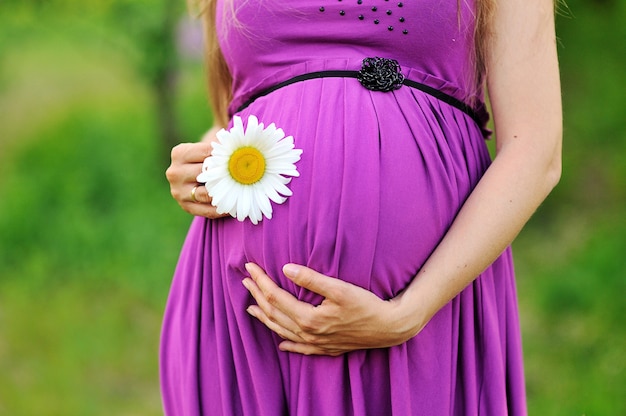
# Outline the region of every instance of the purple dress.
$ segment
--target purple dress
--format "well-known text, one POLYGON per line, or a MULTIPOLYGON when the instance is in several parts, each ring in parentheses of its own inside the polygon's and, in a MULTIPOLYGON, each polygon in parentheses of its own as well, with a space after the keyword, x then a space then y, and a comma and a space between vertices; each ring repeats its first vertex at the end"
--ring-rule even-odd
POLYGON ((294 194, 282 205, 274 205, 274 217, 255 226, 248 220, 194 218, 180 256, 164 318, 161 348, 161 377, 164 406, 167 416, 232 415, 272 416, 281 415, 524 415, 526 411, 521 345, 513 267, 509 250, 437 314, 416 337, 397 347, 352 352, 338 357, 306 356, 278 351, 279 338, 245 311, 254 301, 242 284, 245 262, 257 262, 282 287, 307 302, 320 303, 319 296, 294 286, 280 271, 285 262, 299 263, 366 288, 384 299, 392 298, 408 285, 448 229, 455 216, 491 161, 484 140, 482 94, 472 75, 473 2, 441 0, 296 0, 232 1, 232 8, 219 0, 217 22, 221 45, 234 79, 231 115, 255 115, 267 125, 272 122, 294 137, 296 148, 304 150, 297 167, 301 175, 288 185, 294 194), (241 112, 236 110, 253 95, 292 77, 317 71, 336 70, 359 71, 363 58, 376 56, 397 59, 405 78, 430 86, 456 99, 472 103, 482 122, 477 123, 463 111, 421 90, 404 85, 389 92, 368 90, 353 77, 328 77, 292 83, 255 100, 241 112))

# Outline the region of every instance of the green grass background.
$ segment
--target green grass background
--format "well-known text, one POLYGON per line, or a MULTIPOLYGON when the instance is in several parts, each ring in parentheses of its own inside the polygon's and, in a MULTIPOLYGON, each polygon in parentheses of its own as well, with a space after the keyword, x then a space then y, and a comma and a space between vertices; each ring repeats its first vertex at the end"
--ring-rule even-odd
MULTIPOLYGON (((0 415, 161 415, 158 382, 157 353, 160 321, 173 269, 190 218, 171 200, 164 173, 167 163, 160 152, 151 90, 137 64, 143 57, 128 29, 102 17, 99 8, 83 4, 80 9, 43 7, 37 9, 0 4, 0 415)), ((564 174, 560 185, 542 206, 515 243, 530 415, 626 415, 626 333, 624 326, 626 283, 626 28, 626 2, 573 0, 557 19, 560 42, 565 118, 564 174)), ((200 62, 183 60, 177 102, 182 141, 194 141, 210 124, 200 62)))

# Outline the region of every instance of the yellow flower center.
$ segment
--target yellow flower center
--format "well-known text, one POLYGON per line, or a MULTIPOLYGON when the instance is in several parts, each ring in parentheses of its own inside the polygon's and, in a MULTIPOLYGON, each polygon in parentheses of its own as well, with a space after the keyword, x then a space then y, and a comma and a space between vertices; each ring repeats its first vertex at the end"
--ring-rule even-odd
POLYGON ((247 185, 253 184, 259 181, 263 176, 265 171, 266 165, 265 159, 263 155, 257 148, 251 147, 241 147, 233 152, 229 160, 228 168, 230 174, 234 180, 242 184, 247 185))

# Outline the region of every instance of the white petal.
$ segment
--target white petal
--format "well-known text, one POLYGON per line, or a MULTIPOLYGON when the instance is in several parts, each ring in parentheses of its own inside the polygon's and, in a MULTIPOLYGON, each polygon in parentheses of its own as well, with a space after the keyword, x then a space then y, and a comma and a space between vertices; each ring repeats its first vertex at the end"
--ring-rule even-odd
MULTIPOLYGON (((231 191, 226 193, 222 202, 222 210, 225 212, 236 212, 237 205, 238 189, 235 185, 231 190, 231 191)), ((232 215, 235 216, 237 215, 232 215)))
POLYGON ((229 178, 224 178, 213 186, 207 189, 208 193, 212 198, 212 205, 224 212, 230 211, 232 207, 229 203, 229 195, 237 192, 237 183, 229 178))
POLYGON ((216 133, 216 136, 218 140, 217 142, 211 142, 211 147, 213 148, 221 142, 225 142, 228 141, 229 137, 230 137, 231 133, 223 128, 216 133))
POLYGON ((256 142, 261 133, 263 129, 263 125, 259 125, 258 119, 253 114, 248 117, 246 128, 244 134, 244 138, 245 136, 244 142, 246 146, 256 142))
POLYGON ((205 172, 201 172, 196 178, 196 181, 200 183, 204 183, 208 182, 208 176, 205 172))
POLYGON ((267 156, 270 157, 278 156, 278 155, 291 152, 294 148, 295 147, 292 141, 291 143, 285 139, 283 139, 273 145, 271 151, 267 152, 267 156))
POLYGON ((230 141, 224 141, 223 143, 213 142, 212 145, 212 150, 211 155, 207 159, 220 156, 223 157, 228 157, 232 151, 230 148, 230 141))
POLYGON ((260 142, 264 148, 264 150, 271 150, 276 144, 280 140, 284 137, 284 133, 281 128, 277 130, 273 122, 263 132, 260 138, 260 142))
POLYGON ((260 202, 259 206, 264 216, 268 219, 272 219, 273 211, 272 206, 269 199, 266 196, 262 201, 258 201, 260 202))
POLYGON ((253 186, 249 186, 250 191, 251 203, 249 215, 251 219, 256 218, 261 221, 262 218, 262 212, 259 203, 259 189, 253 186))
POLYGON ((267 185, 271 187, 275 191, 283 195, 287 196, 291 196, 292 194, 291 190, 284 185, 289 183, 289 179, 274 175, 267 175, 267 185))
POLYGON ((241 117, 239 116, 234 116, 233 119, 233 126, 230 131, 232 133, 239 133, 243 134, 244 132, 243 122, 241 117))
POLYGON ((280 158, 266 159, 266 164, 267 168, 272 169, 278 170, 279 169, 283 169, 288 170, 295 169, 295 163, 299 161, 291 157, 282 157, 280 158))
POLYGON ((286 199, 286 198, 278 194, 278 193, 271 184, 272 179, 265 177, 260 184, 263 188, 264 192, 270 200, 278 204, 282 204, 286 199))
POLYGON ((200 182, 204 182, 207 189, 213 188, 217 183, 226 178, 230 178, 229 172, 224 172, 223 169, 217 168, 212 169, 202 173, 202 177, 196 179, 200 182), (204 179, 201 181, 198 179, 204 179))
POLYGON ((244 145, 244 137, 245 133, 242 119, 238 116, 234 116, 233 121, 233 126, 230 131, 230 136, 227 141, 224 141, 223 144, 229 146, 229 149, 235 149, 244 145))
POLYGON ((292 191, 284 185, 282 184, 278 184, 274 189, 280 194, 284 195, 285 196, 292 196, 292 191))
POLYGON ((260 183, 254 188, 256 188, 254 193, 256 204, 262 213, 270 220, 272 216, 272 207, 266 191, 263 188, 260 183))
POLYGON ((249 187, 242 187, 237 201, 237 219, 240 221, 244 221, 246 217, 250 216, 250 207, 252 202, 250 196, 249 187))

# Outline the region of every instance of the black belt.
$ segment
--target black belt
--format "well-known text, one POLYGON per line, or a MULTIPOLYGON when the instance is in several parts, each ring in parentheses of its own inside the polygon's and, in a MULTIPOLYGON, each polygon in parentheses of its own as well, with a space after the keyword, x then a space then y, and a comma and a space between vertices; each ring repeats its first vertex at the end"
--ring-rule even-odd
POLYGON ((377 58, 364 58, 361 71, 347 70, 328 70, 308 73, 299 75, 274 85, 254 95, 238 108, 236 112, 240 112, 258 99, 288 85, 306 80, 322 78, 356 78, 364 87, 373 91, 391 91, 399 88, 403 85, 417 89, 438 99, 462 111, 473 119, 481 127, 483 123, 481 119, 471 106, 456 98, 427 85, 412 80, 406 79, 400 71, 400 66, 396 60, 376 57, 377 58))

